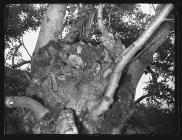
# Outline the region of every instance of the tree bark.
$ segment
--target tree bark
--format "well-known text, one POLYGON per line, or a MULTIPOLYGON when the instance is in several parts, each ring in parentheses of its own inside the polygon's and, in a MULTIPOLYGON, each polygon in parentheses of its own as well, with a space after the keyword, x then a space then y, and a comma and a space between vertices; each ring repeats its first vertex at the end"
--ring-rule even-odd
POLYGON ((24 97, 16 96, 14 97, 7 97, 5 103, 6 101, 6 105, 11 108, 14 107, 27 108, 33 111, 37 119, 41 119, 45 114, 49 112, 50 111, 38 102, 29 97, 24 97))
POLYGON ((62 32, 63 28, 64 18, 66 10, 67 4, 52 4, 48 6, 47 12, 41 25, 41 27, 37 41, 36 46, 34 52, 35 55, 37 51, 37 50, 45 45, 51 40, 57 41, 59 37, 59 36, 62 32))
MULTIPOLYGON (((169 32, 169 26, 167 23, 161 24, 165 19, 171 10, 173 6, 170 5, 166 5, 161 13, 141 36, 124 51, 119 49, 118 45, 121 44, 114 40, 113 35, 106 30, 105 29, 102 22, 102 7, 99 8, 98 13, 98 21, 99 27, 102 33, 101 40, 102 43, 108 51, 104 52, 102 48, 97 48, 91 45, 81 42, 73 43, 59 45, 58 38, 63 29, 63 21, 66 9, 66 5, 54 4, 56 5, 49 5, 47 12, 43 21, 34 53, 31 64, 32 79, 29 88, 31 92, 43 100, 45 106, 49 108, 49 112, 40 111, 43 113, 36 116, 44 116, 42 127, 46 130, 44 133, 49 133, 48 126, 51 126, 51 132, 53 129, 53 133, 70 134, 78 134, 75 123, 74 114, 90 133, 111 133, 115 134, 120 132, 123 128, 127 120, 128 120, 135 110, 135 105, 134 100, 136 87, 147 65, 152 62, 152 57, 157 48, 163 43, 165 37, 169 32), (133 56, 141 49, 142 51, 134 59, 133 56), (53 115, 49 119, 49 121, 45 119, 48 115, 53 115), (114 59, 116 59, 115 63, 111 61, 110 55, 114 59), (52 113, 51 110, 56 110, 60 110, 56 113, 52 113), (54 126, 50 125, 55 118, 54 126), (108 70, 110 70, 113 74, 109 74, 108 70), (102 51, 105 54, 101 57, 102 51), (120 51, 116 51, 117 48, 120 51), (105 69, 105 63, 107 67, 105 69)), ((21 99, 17 97, 17 106, 23 105, 23 106, 28 107, 36 112, 38 108, 32 105, 33 100, 30 101, 29 98, 21 98, 25 101, 18 100, 21 99)), ((13 102, 8 102, 10 106, 13 102)))
POLYGON ((158 48, 160 47, 165 40, 165 37, 169 34, 170 30, 170 27, 168 23, 163 23, 157 31, 151 37, 147 43, 143 46, 148 48, 148 49, 137 57, 137 58, 132 61, 126 66, 124 75, 120 78, 119 86, 116 91, 116 100, 117 100, 106 113, 106 119, 103 121, 102 126, 101 133, 109 133, 112 131, 113 127, 122 130, 122 129, 127 121, 135 110, 135 103, 134 99, 136 91, 135 92, 138 83, 146 67, 151 63, 153 59, 153 55, 157 49, 158 48), (118 113, 118 110, 122 111, 118 113))
POLYGON ((61 34, 63 30, 63 28, 64 18, 66 10, 67 4, 52 4, 48 6, 47 12, 45 16, 41 25, 41 27, 37 41, 36 45, 32 58, 31 67, 31 71, 34 71, 35 59, 36 59, 38 50, 47 44, 50 40, 58 41, 60 33, 61 34))

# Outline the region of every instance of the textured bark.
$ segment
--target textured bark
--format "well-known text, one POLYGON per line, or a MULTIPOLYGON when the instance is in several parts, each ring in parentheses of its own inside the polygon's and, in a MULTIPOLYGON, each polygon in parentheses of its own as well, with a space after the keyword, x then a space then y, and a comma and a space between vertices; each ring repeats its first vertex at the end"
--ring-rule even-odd
POLYGON ((57 41, 59 37, 59 36, 62 32, 63 28, 63 23, 66 10, 67 5, 65 4, 52 4, 48 6, 47 12, 45 16, 41 25, 41 27, 38 38, 36 45, 36 47, 34 51, 34 53, 36 53, 38 49, 42 47, 46 44, 51 40, 57 41))
POLYGON ((59 35, 62 33, 63 27, 64 18, 66 10, 67 5, 65 4, 52 4, 48 6, 47 12, 45 16, 41 25, 41 27, 38 38, 35 49, 33 55, 31 65, 31 71, 34 71, 34 68, 35 60, 37 56, 37 51, 44 46, 51 40, 58 41, 59 35))
POLYGON ((170 31, 170 27, 168 23, 163 23, 160 27, 151 37, 147 43, 145 45, 148 49, 144 52, 137 56, 137 58, 133 59, 133 61, 128 64, 126 69, 124 70, 126 71, 121 78, 118 89, 116 91, 116 95, 115 99, 117 100, 106 113, 106 119, 103 121, 102 126, 101 133, 109 133, 112 131, 113 127, 116 128, 122 129, 125 124, 127 120, 132 114, 135 108, 134 104, 135 91, 138 83, 146 67, 151 63, 153 59, 153 55, 157 49, 158 48, 160 47, 165 40, 165 38, 168 34, 170 31), (128 73, 127 74, 127 75, 124 74, 128 73), (117 111, 120 110, 122 111, 117 111))
MULTIPOLYGON (((40 132, 52 134, 52 133, 65 134, 67 133, 76 134, 78 133, 75 123, 74 116, 75 114, 80 123, 82 123, 89 133, 120 133, 129 117, 132 115, 135 110, 134 101, 136 87, 140 78, 143 73, 146 66, 152 61, 152 57, 157 48, 161 45, 164 40, 164 38, 169 32, 169 28, 168 24, 163 24, 158 31, 151 37, 154 31, 156 30, 167 15, 163 14, 163 16, 159 23, 156 19, 157 24, 150 26, 148 31, 145 31, 123 54, 123 50, 118 48, 119 43, 115 40, 113 41, 102 28, 102 20, 98 20, 101 32, 105 40, 102 42, 106 49, 99 47, 95 47, 88 43, 78 42, 74 43, 74 39, 68 43, 58 42, 58 34, 62 31, 63 19, 65 13, 66 5, 57 5, 50 5, 48 8, 47 13, 42 24, 41 29, 32 61, 31 67, 33 75, 28 89, 29 95, 35 95, 42 99, 45 106, 49 108, 49 113, 46 113, 40 126, 40 132), (146 49, 131 61, 131 58, 141 49, 143 45, 146 49), (118 64, 114 64, 110 57, 115 58, 118 64), (110 41, 112 46, 110 49, 107 41, 110 41), (115 104, 111 104, 113 100, 115 104), (57 113, 52 112, 53 109, 57 113)), ((28 105, 23 101, 21 101, 19 105, 28 105)), ((35 106, 29 108, 37 111, 35 106)), ((74 32, 70 32, 71 36, 75 35, 74 32)), ((35 133, 39 133, 38 127, 35 133)), ((99 16, 102 19, 101 12, 99 16)), ((170 9, 167 5, 166 7, 170 9)))
POLYGON ((99 39, 102 44, 107 50, 110 56, 111 56, 114 60, 115 58, 115 62, 117 61, 116 59, 120 59, 118 57, 124 52, 125 48, 124 43, 123 45, 121 41, 119 40, 121 39, 116 39, 113 34, 114 33, 109 32, 105 25, 103 21, 103 10, 104 4, 99 4, 98 9, 98 15, 97 20, 98 24, 98 28, 101 33, 101 37, 100 35, 99 39))

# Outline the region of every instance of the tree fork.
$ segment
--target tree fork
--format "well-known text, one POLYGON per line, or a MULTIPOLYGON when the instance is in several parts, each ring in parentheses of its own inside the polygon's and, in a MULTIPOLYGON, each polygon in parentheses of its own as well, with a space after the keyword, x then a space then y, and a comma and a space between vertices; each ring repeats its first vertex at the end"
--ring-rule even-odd
POLYGON ((157 16, 151 23, 149 27, 140 35, 138 39, 129 46, 127 50, 123 55, 122 53, 122 59, 116 66, 113 73, 112 74, 106 90, 106 92, 104 96, 108 98, 110 100, 105 100, 105 98, 102 99, 99 105, 92 110, 91 114, 93 118, 97 120, 99 115, 103 114, 104 112, 108 110, 110 106, 113 102, 113 98, 115 91, 118 86, 118 83, 122 74, 122 72, 127 63, 129 62, 136 53, 138 51, 139 51, 148 40, 151 36, 160 26, 165 20, 173 8, 173 5, 171 4, 166 4, 159 14, 157 16))

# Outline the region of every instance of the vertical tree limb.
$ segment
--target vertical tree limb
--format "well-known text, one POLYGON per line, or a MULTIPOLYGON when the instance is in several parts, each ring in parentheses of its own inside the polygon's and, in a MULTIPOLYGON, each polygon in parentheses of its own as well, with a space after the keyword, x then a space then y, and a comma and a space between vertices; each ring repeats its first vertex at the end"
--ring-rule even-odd
POLYGON ((63 30, 63 26, 64 18, 66 10, 67 4, 50 4, 47 9, 47 12, 45 16, 41 25, 41 27, 38 38, 35 49, 33 54, 34 54, 32 58, 31 65, 31 70, 33 73, 36 68, 35 63, 37 57, 37 53, 39 49, 46 45, 49 41, 53 40, 57 42, 59 38, 59 36, 62 32, 63 30))
POLYGON ((108 31, 107 30, 103 22, 103 17, 102 19, 103 11, 103 7, 104 5, 103 4, 99 4, 98 9, 98 16, 97 20, 98 24, 98 28, 102 34, 104 34, 108 31))
POLYGON ((121 39, 117 39, 115 40, 113 33, 109 32, 105 25, 104 26, 103 19, 103 6, 104 6, 103 4, 99 4, 98 9, 98 16, 97 20, 98 24, 98 29, 99 29, 101 33, 101 37, 100 35, 99 39, 104 47, 105 47, 111 57, 117 61, 116 59, 120 59, 119 56, 120 54, 124 52, 125 48, 124 44, 119 40, 121 39))
POLYGON ((64 18, 66 10, 67 4, 50 4, 48 7, 47 12, 45 16, 41 25, 41 27, 38 38, 34 52, 35 54, 37 51, 37 50, 45 45, 51 40, 57 41, 59 37, 59 34, 61 34, 63 29, 63 26, 64 18))
POLYGON ((110 20, 111 22, 111 15, 113 7, 114 7, 112 3, 111 6, 111 8, 109 14, 109 23, 108 27, 110 27, 111 23, 110 20))

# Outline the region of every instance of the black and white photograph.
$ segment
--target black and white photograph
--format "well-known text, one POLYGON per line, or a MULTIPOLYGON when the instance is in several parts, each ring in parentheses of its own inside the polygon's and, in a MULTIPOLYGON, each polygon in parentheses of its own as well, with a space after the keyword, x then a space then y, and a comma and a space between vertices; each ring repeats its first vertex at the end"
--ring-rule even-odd
POLYGON ((72 134, 77 135, 81 134, 92 135, 118 135, 122 136, 129 135, 175 135, 179 132, 177 128, 178 117, 176 117, 177 105, 176 79, 175 75, 176 67, 176 49, 175 18, 176 12, 174 3, 29 3, 9 4, 4 4, 4 89, 3 93, 4 97, 4 135, 41 134, 72 134))

